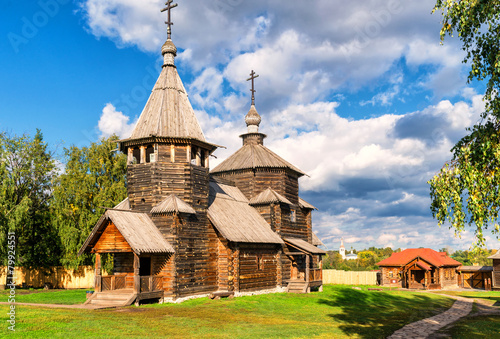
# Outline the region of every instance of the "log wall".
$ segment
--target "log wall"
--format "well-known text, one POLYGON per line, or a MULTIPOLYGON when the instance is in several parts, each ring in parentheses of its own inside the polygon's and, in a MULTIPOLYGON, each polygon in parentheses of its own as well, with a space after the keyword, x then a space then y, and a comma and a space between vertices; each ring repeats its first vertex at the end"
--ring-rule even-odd
POLYGON ((255 290, 273 288, 277 286, 278 276, 279 271, 278 262, 279 247, 274 245, 254 244, 239 244, 239 291, 251 291, 255 290))
POLYGON ((195 209, 197 215, 155 215, 151 218, 165 238, 174 247, 175 255, 162 264, 161 272, 165 276, 164 283, 165 292, 172 293, 174 298, 217 290, 217 238, 207 216, 209 189, 209 173, 208 168, 192 164, 191 159, 192 155, 188 145, 160 145, 158 147, 158 161, 153 163, 132 164, 128 166, 127 173, 129 202, 132 210, 149 213, 152 208, 172 193, 176 195, 195 209))
POLYGON ((268 188, 270 188, 287 198, 291 202, 296 205, 298 204, 298 196, 299 190, 298 177, 289 171, 284 169, 265 168, 252 170, 250 169, 241 170, 228 173, 217 173, 211 174, 215 177, 231 180, 242 192, 249 200, 268 188))

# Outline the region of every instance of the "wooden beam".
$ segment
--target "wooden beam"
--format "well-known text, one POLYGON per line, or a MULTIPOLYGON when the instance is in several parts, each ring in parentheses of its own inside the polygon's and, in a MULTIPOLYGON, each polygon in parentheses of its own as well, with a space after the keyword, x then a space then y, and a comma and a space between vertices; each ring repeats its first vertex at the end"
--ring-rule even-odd
POLYGON ((95 291, 97 292, 101 292, 101 260, 100 253, 96 253, 95 268, 95 291))
POLYGON ((146 146, 140 146, 140 162, 141 164, 146 163, 146 146))
POLYGON ((128 150, 128 154, 127 163, 129 164, 133 163, 133 147, 129 147, 128 150))
POLYGON ((310 256, 308 255, 306 255, 306 273, 305 271, 306 277, 306 282, 309 282, 310 280, 310 256))
POLYGON ((175 147, 176 146, 172 145, 170 147, 170 152, 171 152, 170 156, 171 160, 171 163, 174 163, 175 161, 175 147))
POLYGON ((135 252, 134 254, 134 261, 133 265, 134 271, 134 293, 139 294, 140 292, 140 261, 139 257, 135 252))

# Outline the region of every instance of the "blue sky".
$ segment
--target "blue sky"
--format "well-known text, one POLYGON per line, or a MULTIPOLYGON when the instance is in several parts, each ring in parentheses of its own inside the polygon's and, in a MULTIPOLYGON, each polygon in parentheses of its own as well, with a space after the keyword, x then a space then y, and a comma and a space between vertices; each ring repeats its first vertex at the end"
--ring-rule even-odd
MULTIPOLYGON (((207 139, 228 148, 216 152, 218 159, 210 163, 214 166, 240 147, 239 135, 245 131, 244 117, 250 105, 249 83, 245 81, 252 68, 258 73, 256 101, 262 120, 260 131, 268 135, 266 146, 311 175, 301 179, 301 196, 320 209, 314 213, 314 230, 330 249, 337 249, 343 236, 347 247, 359 249, 371 246, 468 248, 474 235, 466 231, 460 240, 446 227, 438 228, 430 213, 429 187, 426 183, 450 156, 451 147, 479 117, 482 107, 483 84, 466 84, 467 71, 459 41, 451 40, 439 45, 440 14, 431 14, 434 1, 373 0, 363 1, 318 0, 313 2, 220 0, 178 0, 179 7, 173 10, 173 40, 179 50, 176 63, 207 139)), ((31 133, 40 128, 49 144, 60 153, 62 148, 72 145, 83 146, 113 133, 127 137, 141 112, 160 70, 160 48, 166 37, 165 18, 160 12, 164 1, 98 0, 47 0, 24 2, 5 0, 0 3, 0 56, 2 68, 0 87, 0 130, 16 134, 31 133)), ((489 247, 498 247, 498 239, 488 239, 489 247)))

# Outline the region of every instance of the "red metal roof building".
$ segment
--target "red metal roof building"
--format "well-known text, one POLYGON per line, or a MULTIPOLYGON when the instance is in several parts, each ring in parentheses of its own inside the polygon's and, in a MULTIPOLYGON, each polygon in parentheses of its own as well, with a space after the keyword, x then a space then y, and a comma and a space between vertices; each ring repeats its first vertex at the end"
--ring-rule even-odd
POLYGON ((449 287, 458 287, 458 281, 457 268, 462 264, 451 258, 444 252, 438 252, 428 248, 420 248, 416 249, 407 249, 401 252, 393 253, 391 257, 381 261, 377 264, 381 269, 382 278, 380 283, 384 286, 390 286, 407 288, 428 289, 439 289, 449 287))

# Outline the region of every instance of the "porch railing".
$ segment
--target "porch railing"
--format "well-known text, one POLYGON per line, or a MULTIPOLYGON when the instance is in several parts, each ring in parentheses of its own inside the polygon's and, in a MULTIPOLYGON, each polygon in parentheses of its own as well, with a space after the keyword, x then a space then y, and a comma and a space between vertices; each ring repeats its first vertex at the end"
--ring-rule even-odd
POLYGON ((322 279, 322 269, 310 269, 309 274, 309 281, 321 281, 322 279))
POLYGON ((104 291, 109 291, 113 290, 124 289, 125 287, 126 277, 124 276, 120 276, 112 275, 110 276, 104 276, 100 277, 101 279, 101 290, 104 291))
POLYGON ((163 280, 161 276, 141 276, 140 279, 140 292, 149 292, 158 291, 163 289, 163 280))

